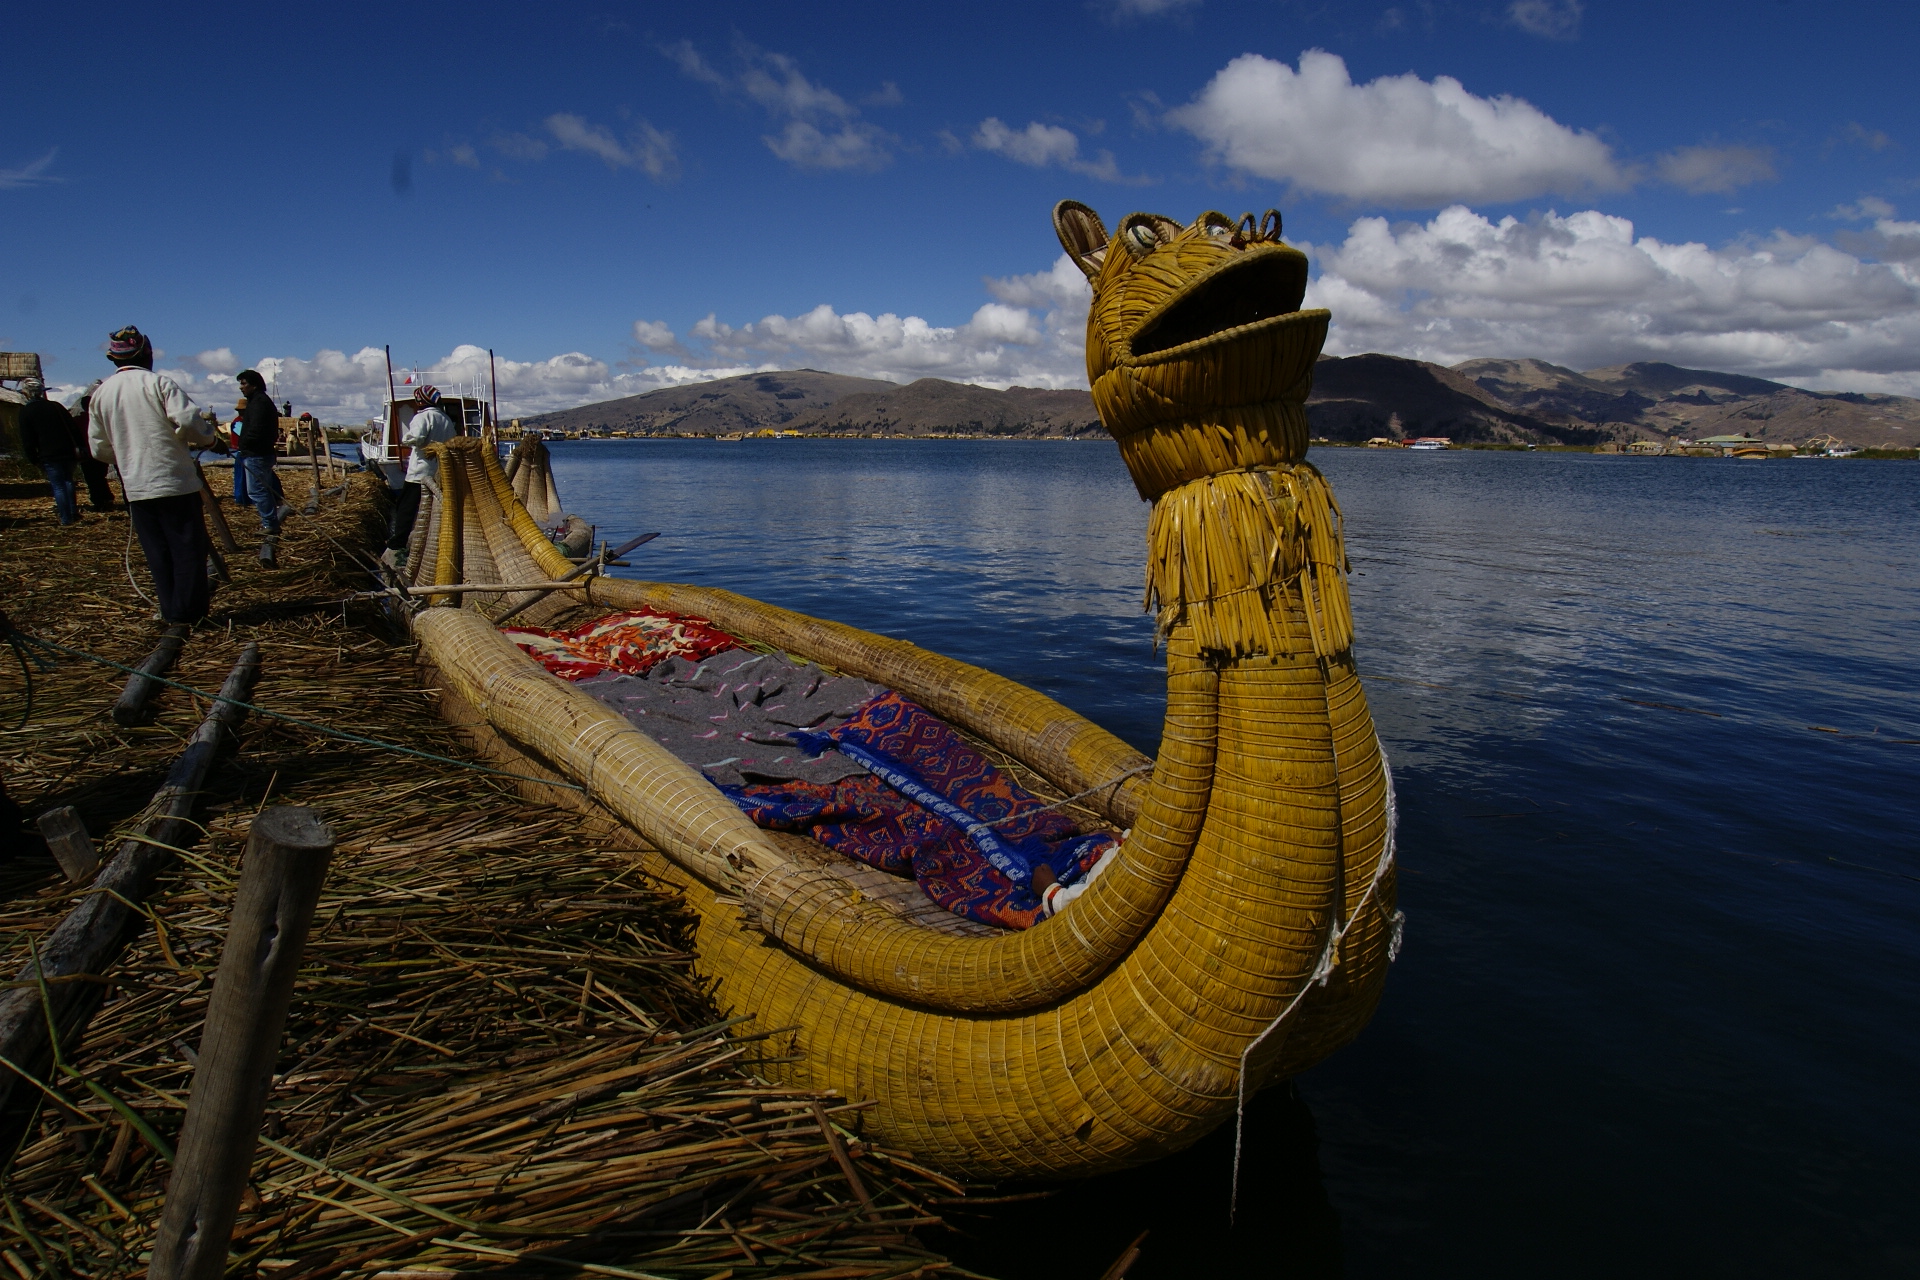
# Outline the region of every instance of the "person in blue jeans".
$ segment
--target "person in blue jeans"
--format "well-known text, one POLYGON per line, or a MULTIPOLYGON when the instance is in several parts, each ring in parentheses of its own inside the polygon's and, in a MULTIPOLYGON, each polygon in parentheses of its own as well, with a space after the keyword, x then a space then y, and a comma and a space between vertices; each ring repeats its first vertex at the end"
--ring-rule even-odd
POLYGON ((237 468, 244 468, 247 492, 260 516, 263 541, 260 559, 271 562, 282 520, 292 509, 285 503, 275 470, 279 431, 279 409, 268 396, 264 378, 257 371, 249 369, 237 374, 237 381, 245 397, 239 443, 235 456, 237 468))
MULTIPOLYGON (((236 458, 232 478, 232 496, 236 505, 243 507, 253 506, 248 489, 246 469, 236 458)), ((228 425, 229 445, 238 450, 238 439, 243 422, 247 402, 244 396, 235 406, 235 415, 228 425)))
POLYGON ((22 456, 30 463, 38 466, 49 482, 59 523, 64 527, 80 522, 73 476, 77 453, 71 416, 63 405, 44 396, 44 384, 36 377, 22 380, 21 390, 28 398, 19 415, 22 456))

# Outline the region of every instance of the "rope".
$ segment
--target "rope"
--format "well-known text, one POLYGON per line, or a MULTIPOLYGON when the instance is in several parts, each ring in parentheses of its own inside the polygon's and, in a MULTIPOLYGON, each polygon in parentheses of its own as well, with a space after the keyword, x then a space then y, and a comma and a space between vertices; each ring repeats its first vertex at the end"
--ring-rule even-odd
MULTIPOLYGON (((132 508, 130 499, 126 504, 128 511, 128 533, 126 545, 123 554, 123 565, 128 582, 136 595, 157 612, 159 608, 158 603, 144 592, 138 584, 131 566, 131 550, 135 536, 132 508)), ((126 492, 126 483, 116 462, 114 466, 114 474, 120 478, 123 498, 126 492)))
MULTIPOLYGON (((1329 926, 1328 937, 1312 973, 1283 1009, 1240 1054, 1230 1209, 1230 1225, 1237 1214, 1237 1192, 1243 1145, 1249 1058, 1276 1030, 1286 1023, 1315 985, 1324 986, 1334 969, 1339 946, 1356 921, 1361 918, 1396 857, 1397 808, 1391 770, 1382 751, 1381 762, 1386 781, 1387 838, 1384 849, 1365 894, 1343 924, 1338 919, 1338 910, 1329 926)), ((1388 961, 1392 964, 1400 953, 1405 913, 1397 909, 1389 919, 1388 961)))
POLYGON ((1040 813, 1063 807, 1076 801, 1109 788, 1116 788, 1128 778, 1150 771, 1156 766, 1150 761, 1142 765, 1115 775, 1110 779, 1080 792, 1067 796, 1062 799, 997 820, 978 824, 986 828, 993 828, 1028 819, 1040 813))
POLYGON ((242 700, 209 693, 173 679, 147 673, 91 653, 38 638, 15 629, 6 638, 18 647, 22 643, 88 661, 180 690, 215 703, 230 703, 255 714, 278 720, 325 735, 395 753, 419 758, 496 776, 585 792, 586 788, 570 782, 518 774, 475 763, 358 735, 279 712, 242 700))

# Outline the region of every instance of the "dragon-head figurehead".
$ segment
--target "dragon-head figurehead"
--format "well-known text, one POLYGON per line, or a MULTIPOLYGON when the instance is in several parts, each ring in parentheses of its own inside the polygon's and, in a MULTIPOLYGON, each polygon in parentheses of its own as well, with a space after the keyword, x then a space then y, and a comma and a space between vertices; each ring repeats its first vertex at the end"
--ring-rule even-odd
POLYGON ((1260 221, 1208 211, 1186 227, 1162 215, 1136 212, 1123 219, 1110 237, 1095 211, 1075 201, 1062 201, 1052 215, 1061 243, 1093 285, 1086 349, 1089 381, 1104 425, 1115 436, 1141 494, 1150 499, 1186 482, 1229 470, 1299 463, 1308 448, 1304 404, 1330 317, 1326 310, 1300 310, 1309 274, 1306 256, 1280 239, 1280 216, 1272 210, 1260 221))

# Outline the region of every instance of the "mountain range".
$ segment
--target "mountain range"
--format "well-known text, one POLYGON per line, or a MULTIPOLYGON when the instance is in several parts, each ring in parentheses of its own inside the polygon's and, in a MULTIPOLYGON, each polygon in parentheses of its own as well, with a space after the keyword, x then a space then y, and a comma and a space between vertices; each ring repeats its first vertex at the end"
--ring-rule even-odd
MULTIPOLYGON (((1449 367, 1393 356, 1321 357, 1307 406, 1311 434, 1330 441, 1355 442, 1378 436, 1448 436, 1458 442, 1591 444, 1638 439, 1660 440, 1746 433, 1769 443, 1798 443, 1824 435, 1865 447, 1911 448, 1920 443, 1920 400, 1892 395, 1813 392, 1753 377, 1644 362, 1580 372, 1535 359, 1476 359, 1449 367)), ((905 385, 805 369, 744 375, 591 404, 522 420, 525 426, 557 432, 716 436, 767 430, 827 435, 1069 437, 1098 434, 1100 425, 1088 392, 1013 387, 1003 391, 929 378, 905 385)))

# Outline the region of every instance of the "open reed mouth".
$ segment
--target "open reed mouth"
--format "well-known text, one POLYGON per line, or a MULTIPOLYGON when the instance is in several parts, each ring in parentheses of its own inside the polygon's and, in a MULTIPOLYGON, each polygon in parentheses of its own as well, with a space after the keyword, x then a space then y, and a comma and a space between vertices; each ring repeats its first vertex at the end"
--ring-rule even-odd
POLYGON ((1230 261, 1177 296, 1158 313, 1149 317, 1133 335, 1130 345, 1135 358, 1161 354, 1298 311, 1304 295, 1307 267, 1304 259, 1294 253, 1256 251, 1230 261))

